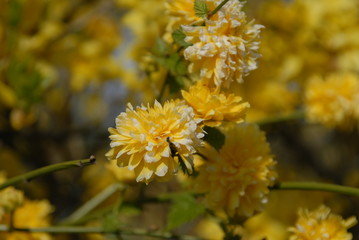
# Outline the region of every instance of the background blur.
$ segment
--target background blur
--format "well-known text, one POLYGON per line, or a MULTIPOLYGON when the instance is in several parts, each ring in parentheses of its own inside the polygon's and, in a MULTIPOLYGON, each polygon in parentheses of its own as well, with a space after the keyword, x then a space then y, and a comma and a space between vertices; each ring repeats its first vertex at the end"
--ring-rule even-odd
MULTIPOLYGON (((115 117, 124 110, 127 102, 137 105, 153 101, 158 94, 164 81, 167 70, 153 61, 149 52, 155 45, 156 39, 165 34, 168 18, 163 0, 75 0, 71 1, 29 0, 0 0, 0 170, 4 170, 8 178, 45 165, 71 160, 86 158, 93 154, 98 159, 98 164, 82 169, 72 169, 52 174, 19 186, 30 199, 48 199, 55 208, 53 216, 55 222, 67 216, 84 202, 118 179, 109 168, 104 154, 109 148, 107 128, 115 126, 115 117)), ((359 75, 359 2, 355 0, 248 0, 245 11, 265 28, 262 33, 259 68, 249 75, 234 91, 241 94, 252 105, 247 121, 258 121, 281 114, 303 109, 303 91, 307 82, 312 76, 330 73, 352 72, 359 75)), ((263 125, 278 164, 279 180, 315 180, 359 187, 359 135, 357 129, 346 131, 326 128, 317 124, 309 124, 303 120, 294 120, 288 122, 263 125)), ((357 198, 324 193, 295 192, 273 192, 268 209, 269 214, 284 224, 291 225, 295 219, 298 206, 314 208, 323 202, 345 217, 354 215, 359 217, 359 206, 357 198)), ((155 183, 147 190, 164 191, 170 189, 174 183, 155 183)), ((159 228, 166 221, 164 212, 157 211, 159 228)), ((355 239, 359 239, 359 226, 352 229, 355 239)), ((179 96, 172 92, 166 92, 167 98, 179 96)))

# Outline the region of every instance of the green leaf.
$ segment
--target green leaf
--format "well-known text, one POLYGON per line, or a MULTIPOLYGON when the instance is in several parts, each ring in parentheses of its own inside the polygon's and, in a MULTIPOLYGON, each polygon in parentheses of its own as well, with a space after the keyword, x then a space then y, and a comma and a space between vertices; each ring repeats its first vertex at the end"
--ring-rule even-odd
POLYGON ((185 192, 177 193, 170 196, 173 202, 170 209, 167 220, 167 230, 171 230, 184 224, 192 220, 201 215, 205 212, 205 208, 202 204, 197 201, 191 193, 185 192))
POLYGON ((205 133, 206 131, 207 133, 204 138, 204 141, 208 142, 211 146, 212 146, 218 151, 221 149, 225 142, 225 135, 218 129, 214 127, 210 127, 206 126, 204 128, 205 133))
POLYGON ((206 0, 195 0, 194 5, 194 9, 196 16, 201 17, 203 18, 207 16, 209 9, 208 11, 208 7, 205 1, 206 0))
POLYGON ((27 109, 31 106, 42 101, 44 93, 47 87, 48 79, 45 79, 34 66, 34 62, 29 58, 23 59, 15 59, 15 58, 10 61, 6 74, 6 77, 9 84, 15 92, 19 102, 22 108, 27 109))
POLYGON ((171 94, 173 94, 179 92, 183 87, 184 86, 183 79, 182 77, 178 76, 169 75, 168 78, 169 89, 171 94))
POLYGON ((182 58, 180 58, 175 67, 175 73, 179 75, 186 75, 188 72, 188 65, 186 61, 182 58))
POLYGON ((105 215, 102 219, 102 225, 105 231, 114 231, 118 229, 120 224, 119 225, 119 221, 118 214, 116 213, 111 212, 111 213, 105 215))
POLYGON ((159 38, 157 38, 155 44, 154 48, 152 48, 152 53, 156 56, 164 56, 168 55, 170 51, 170 47, 163 39, 159 38))
POLYGON ((177 29, 172 33, 172 37, 175 42, 180 46, 183 47, 187 47, 192 45, 191 43, 187 43, 185 40, 186 35, 185 34, 182 30, 183 29, 177 29))
POLYGON ((187 62, 177 53, 172 53, 169 57, 163 60, 162 62, 158 61, 158 62, 166 67, 166 69, 168 69, 172 75, 178 76, 179 75, 183 75, 187 74, 187 62))

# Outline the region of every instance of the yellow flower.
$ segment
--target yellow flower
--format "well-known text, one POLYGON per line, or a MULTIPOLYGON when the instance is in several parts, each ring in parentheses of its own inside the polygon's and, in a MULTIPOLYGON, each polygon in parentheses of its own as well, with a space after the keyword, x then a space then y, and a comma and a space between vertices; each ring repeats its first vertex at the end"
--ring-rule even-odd
POLYGON ((323 205, 322 204, 319 208, 311 212, 307 209, 300 209, 298 213, 299 217, 294 227, 290 227, 289 230, 292 234, 289 240, 311 240, 315 239, 322 240, 352 240, 352 234, 348 233, 347 229, 355 225, 357 221, 355 217, 351 217, 345 220, 340 216, 335 214, 332 214, 329 208, 323 205))
POLYGON ((222 229, 219 225, 214 219, 210 218, 203 218, 197 223, 193 230, 194 230, 195 234, 202 239, 221 240, 223 240, 225 236, 223 235, 225 235, 222 229))
POLYGON ((355 74, 347 73, 345 74, 333 74, 324 79, 317 77, 313 77, 309 82, 306 89, 305 96, 306 111, 308 119, 311 121, 321 123, 328 127, 336 127, 344 129, 350 129, 358 123, 359 119, 359 112, 358 108, 359 104, 359 77, 355 74))
POLYGON ((119 168, 116 163, 115 161, 111 161, 110 163, 106 164, 106 167, 112 174, 117 181, 122 182, 128 183, 135 182, 136 177, 133 171, 131 171, 127 168, 119 168))
POLYGON ((270 149, 263 132, 255 125, 240 124, 235 127, 226 129, 225 134, 225 143, 219 152, 207 145, 203 154, 207 160, 199 169, 199 175, 194 184, 195 191, 206 193, 204 201, 209 208, 215 210, 219 210, 219 213, 224 212, 228 217, 251 216, 254 212, 262 210, 263 206, 267 201, 268 187, 274 183, 276 174, 273 168, 275 163, 270 153, 270 149))
MULTIPOLYGON (((5 213, 12 211, 23 203, 24 197, 24 196, 23 192, 18 190, 11 186, 1 190, 0 191, 0 220, 1 220, 5 213)), ((6 177, 4 172, 0 171, 0 184, 6 181, 6 177)))
POLYGON ((271 240, 284 240, 288 239, 288 233, 285 225, 272 217, 266 212, 261 213, 256 215, 250 218, 244 223, 242 236, 243 240, 264 240, 262 239, 271 240))
MULTIPOLYGON (((20 228, 26 228, 45 227, 49 226, 49 214, 53 211, 53 207, 49 203, 47 200, 35 201, 26 200, 22 206, 17 208, 14 213, 13 218, 13 223, 15 227, 20 228)), ((49 240, 53 238, 47 233, 32 233, 14 232, 12 233, 0 233, 0 239, 15 240, 49 240)), ((8 221, 0 222, 0 223, 4 224, 8 224, 8 221)))
POLYGON ((188 92, 182 90, 182 97, 186 100, 187 104, 191 106, 194 110, 196 117, 204 120, 203 123, 204 125, 213 126, 218 126, 224 121, 236 122, 237 123, 243 122, 246 112, 250 106, 248 102, 243 102, 241 97, 233 95, 235 94, 220 93, 219 89, 212 89, 206 85, 200 80, 196 85, 190 87, 188 92))
MULTIPOLYGON (((263 26, 258 24, 254 24, 253 21, 247 22, 245 13, 242 11, 243 3, 236 0, 230 0, 210 20, 205 20, 205 26, 189 26, 183 25, 182 28, 186 36, 185 41, 194 44, 184 49, 184 55, 185 59, 190 61, 189 70, 191 73, 200 72, 201 77, 209 79, 213 78, 214 83, 218 87, 222 86, 229 87, 230 83, 235 80, 238 82, 242 82, 242 77, 246 75, 251 71, 257 68, 256 60, 259 55, 257 52, 259 43, 258 38, 260 30, 263 26)), ((206 2, 215 2, 209 0, 206 2)))
POLYGON ((8 187, 0 191, 0 220, 1 218, 2 213, 3 213, 14 210, 14 209, 22 204, 24 196, 23 192, 15 189, 14 187, 8 187))
POLYGON ((194 9, 194 0, 167 0, 167 2, 165 2, 166 9, 169 16, 170 16, 169 21, 167 25, 167 29, 166 30, 171 33, 182 25, 189 25, 197 21, 199 21, 203 19, 197 16, 196 15, 194 9))
POLYGON ((195 147, 201 144, 200 138, 204 137, 203 130, 198 126, 199 120, 194 119, 193 109, 177 99, 165 102, 163 106, 155 100, 154 108, 142 106, 135 109, 129 103, 126 112, 120 114, 116 120, 116 128, 109 128, 112 149, 105 155, 111 160, 116 160, 120 167, 128 166, 128 170, 134 170, 137 182, 145 182, 146 184, 153 180, 166 181, 177 171, 177 166, 181 158, 189 172, 192 168, 192 154, 196 152, 195 147))

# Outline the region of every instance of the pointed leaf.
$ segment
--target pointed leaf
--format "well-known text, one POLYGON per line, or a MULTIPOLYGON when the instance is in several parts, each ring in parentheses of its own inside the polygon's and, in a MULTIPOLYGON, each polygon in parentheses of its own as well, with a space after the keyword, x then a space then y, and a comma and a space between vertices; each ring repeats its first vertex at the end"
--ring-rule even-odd
POLYGON ((205 128, 204 126, 204 131, 208 133, 204 136, 204 141, 208 142, 211 146, 212 146, 218 151, 221 149, 225 142, 225 135, 218 129, 214 127, 210 127, 206 126, 205 128))
POLYGON ((187 192, 182 192, 184 193, 179 193, 173 196, 172 201, 173 199, 173 204, 171 205, 167 221, 168 219, 167 229, 170 230, 180 226, 192 220, 193 220, 203 214, 205 210, 205 207, 196 200, 192 194, 187 192))
POLYGON ((208 7, 205 1, 206 0, 195 0, 194 5, 194 9, 196 16, 201 17, 203 18, 207 16, 208 12, 208 7))
POLYGON ((184 32, 183 33, 182 29, 177 29, 172 33, 172 37, 175 42, 180 46, 183 47, 187 47, 193 45, 190 43, 188 43, 184 40, 186 36, 184 32))

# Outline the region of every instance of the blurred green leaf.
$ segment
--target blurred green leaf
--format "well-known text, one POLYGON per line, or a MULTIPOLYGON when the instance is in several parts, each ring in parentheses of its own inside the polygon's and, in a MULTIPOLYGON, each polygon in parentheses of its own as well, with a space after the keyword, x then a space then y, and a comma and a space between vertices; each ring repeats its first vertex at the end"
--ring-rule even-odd
POLYGON ((187 64, 185 60, 177 53, 172 53, 165 61, 164 63, 166 68, 170 71, 172 75, 185 75, 187 72, 187 64))
POLYGON ((203 18, 207 16, 209 9, 208 11, 208 7, 205 1, 206 0, 195 0, 194 5, 194 9, 196 16, 201 17, 203 18))
POLYGON ((110 213, 105 215, 102 220, 102 225, 105 231, 114 231, 118 229, 119 229, 119 221, 118 214, 113 212, 110 213))
POLYGON ((6 77, 7 77, 8 84, 12 87, 15 92, 16 96, 17 96, 22 107, 26 109, 32 105, 37 103, 41 101, 44 93, 45 87, 45 79, 41 75, 35 68, 30 60, 21 60, 13 59, 10 63, 8 68, 6 77))
POLYGON ((169 89, 171 94, 179 92, 183 87, 184 86, 183 79, 183 78, 179 76, 175 76, 169 75, 168 78, 169 89))
POLYGON ((169 196, 173 202, 170 209, 167 220, 168 220, 167 225, 167 229, 170 230, 180 226, 192 220, 201 215, 205 212, 205 208, 203 204, 199 203, 191 193, 185 192, 177 193, 169 196))
POLYGON ((17 0, 10 0, 12 1, 8 1, 7 21, 10 27, 18 27, 20 23, 22 15, 22 6, 21 1, 17 0))
POLYGON ((172 33, 172 37, 175 42, 180 46, 183 47, 187 47, 192 45, 191 43, 187 43, 185 40, 186 35, 185 34, 181 29, 177 29, 172 33))
POLYGON ((221 149, 225 142, 225 136, 218 128, 205 126, 204 129, 205 133, 206 131, 207 133, 204 138, 204 141, 208 142, 211 146, 212 146, 218 151, 221 149))
POLYGON ((151 52, 156 56, 161 57, 168 55, 170 52, 170 47, 163 39, 159 38, 157 38, 155 44, 155 45, 151 52))

